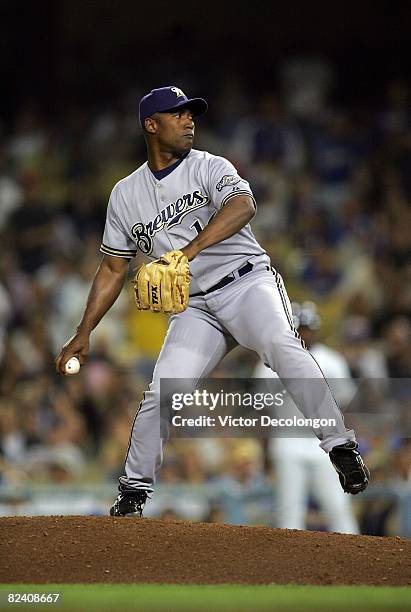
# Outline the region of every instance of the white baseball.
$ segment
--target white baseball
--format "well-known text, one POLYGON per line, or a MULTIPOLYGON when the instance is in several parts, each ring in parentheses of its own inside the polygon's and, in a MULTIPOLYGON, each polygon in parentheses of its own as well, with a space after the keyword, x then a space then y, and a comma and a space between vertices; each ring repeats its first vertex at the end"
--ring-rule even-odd
POLYGON ((68 375, 72 375, 77 374, 80 370, 80 363, 77 357, 71 357, 67 362, 65 365, 65 371, 68 375))

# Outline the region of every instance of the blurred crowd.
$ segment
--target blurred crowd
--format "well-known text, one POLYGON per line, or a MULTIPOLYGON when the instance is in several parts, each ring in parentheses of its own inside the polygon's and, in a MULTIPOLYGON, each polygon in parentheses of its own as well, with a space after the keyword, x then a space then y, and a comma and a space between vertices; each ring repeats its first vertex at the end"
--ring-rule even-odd
MULTIPOLYGON (((3 250, 0 262, 0 483, 102 481, 113 482, 122 471, 131 423, 158 354, 167 325, 165 317, 136 311, 129 283, 110 312, 93 334, 89 361, 77 377, 59 378, 55 373, 53 360, 80 320, 93 275, 101 258, 99 251, 109 194, 114 183, 145 161, 145 147, 137 119, 138 100, 143 91, 131 91, 100 107, 68 106, 63 116, 46 115, 31 99, 22 104, 11 125, 0 125, 0 236, 3 250)), ((195 147, 228 157, 251 183, 259 208, 251 227, 285 279, 290 299, 315 301, 323 321, 320 339, 345 355, 353 377, 387 380, 411 378, 411 94, 405 81, 388 83, 381 108, 350 108, 332 103, 329 95, 335 75, 327 64, 301 61, 284 65, 280 89, 257 96, 233 76, 219 86, 209 101, 210 113, 198 120, 195 147)), ((234 440, 174 440, 169 443, 160 480, 164 483, 203 483, 219 481, 246 489, 264 482, 275 483, 275 470, 263 441, 238 439, 234 440)), ((360 432, 362 449, 373 472, 373 483, 411 483, 411 397, 408 385, 400 397, 405 431, 360 432)), ((215 376, 251 376, 257 357, 238 348, 221 365, 215 376)), ((374 519, 362 523, 364 532, 386 533, 392 513, 391 505, 363 502, 361 511, 374 519)))

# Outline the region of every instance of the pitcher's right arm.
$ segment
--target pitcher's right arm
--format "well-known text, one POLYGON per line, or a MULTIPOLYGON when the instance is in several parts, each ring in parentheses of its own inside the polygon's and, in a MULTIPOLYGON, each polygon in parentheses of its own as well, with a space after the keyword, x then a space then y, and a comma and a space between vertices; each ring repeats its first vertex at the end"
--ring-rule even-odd
POLYGON ((63 347, 55 361, 57 373, 65 374, 65 365, 72 356, 77 356, 82 366, 84 364, 89 348, 89 338, 92 331, 95 328, 117 299, 122 289, 128 270, 129 260, 121 257, 117 257, 108 255, 104 255, 100 265, 98 268, 91 287, 83 316, 75 334, 63 347))

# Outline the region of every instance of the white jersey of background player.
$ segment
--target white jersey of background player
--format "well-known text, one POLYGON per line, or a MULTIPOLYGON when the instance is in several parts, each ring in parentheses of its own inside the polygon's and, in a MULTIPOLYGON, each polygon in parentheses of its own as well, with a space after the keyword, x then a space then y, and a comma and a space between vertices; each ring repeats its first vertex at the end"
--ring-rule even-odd
MULTIPOLYGON (((276 476, 277 526, 290 529, 305 529, 308 495, 312 493, 326 517, 329 530, 342 533, 359 533, 358 525, 353 513, 349 498, 344 494, 335 478, 335 473, 333 467, 319 447, 316 438, 306 433, 306 437, 284 437, 272 438, 269 443, 269 451, 275 467, 276 476)), ((292 308, 295 326, 303 338, 308 349, 319 365, 328 381, 339 404, 346 407, 356 392, 346 360, 341 354, 316 340, 316 333, 320 326, 320 318, 312 301, 301 304, 292 303, 292 308)), ((254 372, 255 378, 277 378, 276 374, 259 361, 254 372)))
POLYGON ((255 212, 254 199, 249 185, 227 160, 193 149, 194 117, 207 111, 207 103, 201 99, 188 99, 178 87, 164 87, 152 91, 140 100, 140 120, 147 146, 148 162, 116 185, 110 199, 102 247, 104 256, 93 282, 85 312, 76 334, 63 348, 56 361, 57 370, 62 374, 69 358, 76 354, 83 364, 88 351, 91 332, 119 295, 128 271, 128 261, 139 251, 154 259, 171 250, 181 249, 189 258, 192 281, 188 309, 170 318, 168 331, 153 374, 153 379, 134 420, 125 465, 125 475, 120 477, 120 493, 110 512, 115 515, 140 514, 145 501, 153 492, 157 473, 162 461, 162 442, 159 429, 159 392, 161 379, 191 379, 193 384, 210 373, 233 346, 239 344, 254 351, 284 379, 297 379, 289 390, 298 400, 300 409, 309 418, 333 419, 335 424, 323 427, 317 432, 323 450, 335 454, 354 460, 346 479, 354 494, 365 488, 369 480, 358 463, 354 432, 346 430, 341 414, 316 363, 302 345, 292 323, 289 301, 280 275, 270 270, 268 256, 256 241, 248 224, 255 212), (319 382, 315 389, 308 390, 297 381, 303 378, 317 378, 319 382))

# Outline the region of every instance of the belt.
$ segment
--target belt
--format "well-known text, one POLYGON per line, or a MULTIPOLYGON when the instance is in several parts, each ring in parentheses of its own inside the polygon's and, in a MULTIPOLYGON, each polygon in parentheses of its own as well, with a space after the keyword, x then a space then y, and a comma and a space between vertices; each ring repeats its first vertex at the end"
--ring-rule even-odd
POLYGON ((253 263, 247 262, 244 266, 222 278, 218 283, 214 285, 206 291, 197 293, 190 296, 191 297, 195 297, 199 296, 206 295, 224 287, 232 282, 238 278, 243 276, 250 272, 254 268, 253 263))

